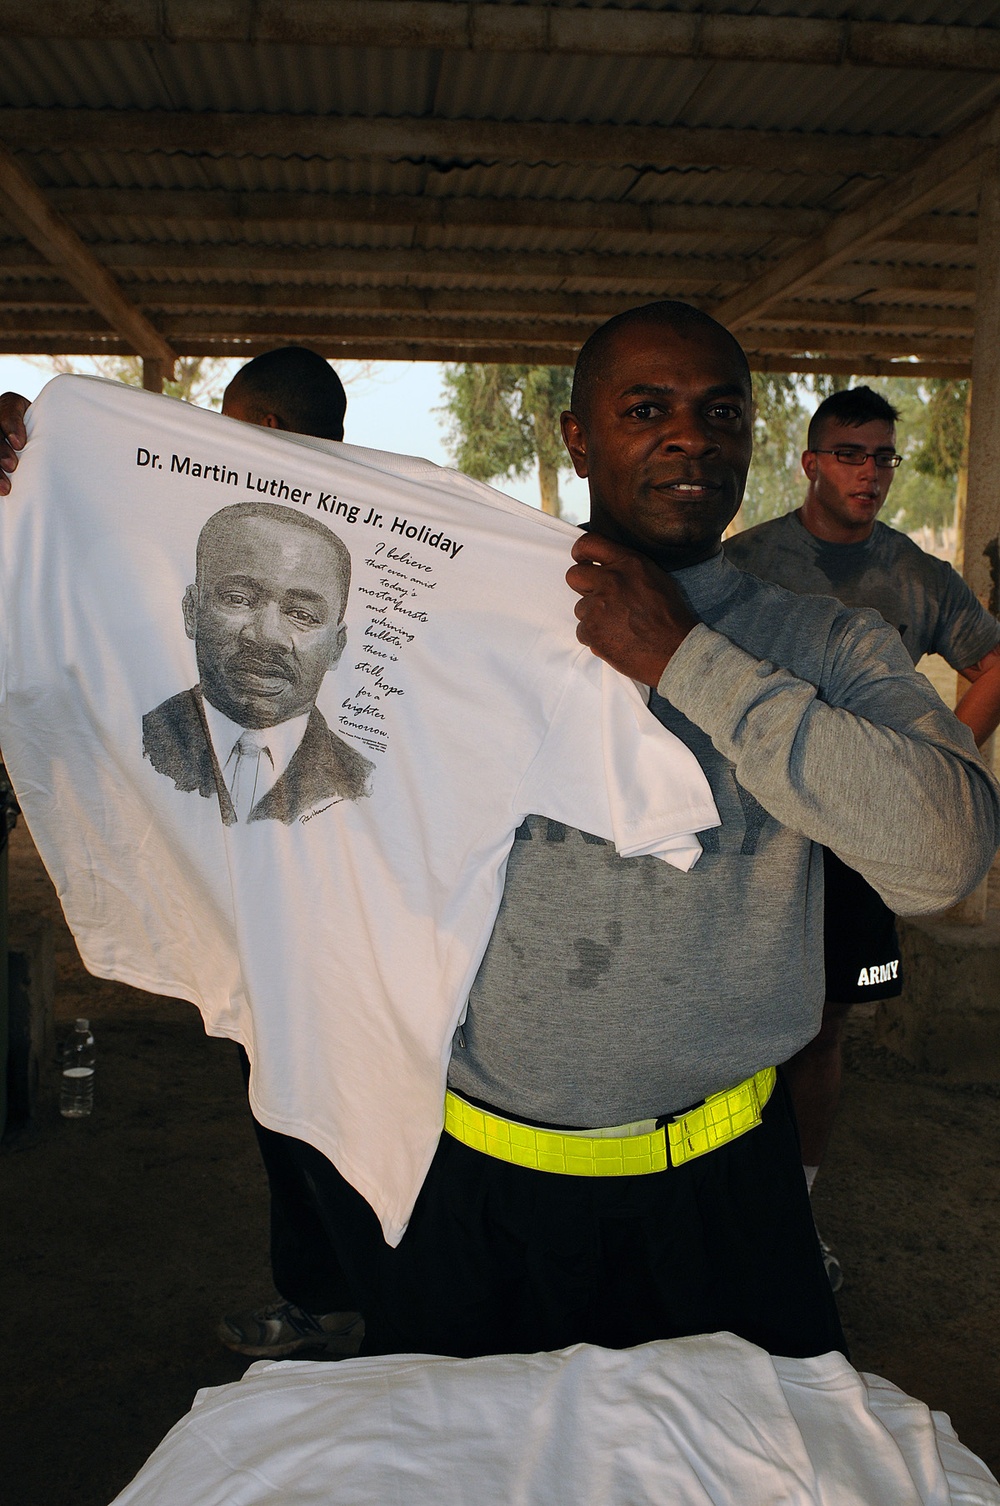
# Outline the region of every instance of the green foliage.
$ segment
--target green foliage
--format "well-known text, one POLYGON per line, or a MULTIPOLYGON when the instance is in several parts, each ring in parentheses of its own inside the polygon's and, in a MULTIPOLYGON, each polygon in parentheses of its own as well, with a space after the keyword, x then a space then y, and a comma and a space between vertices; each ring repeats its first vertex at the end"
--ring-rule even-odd
POLYGON ((897 447, 905 460, 897 472, 883 514, 885 521, 905 532, 927 527, 939 530, 953 523, 955 507, 955 480, 961 453, 961 439, 951 472, 927 471, 921 465, 921 456, 940 449, 939 428, 943 409, 932 401, 938 383, 904 378, 868 379, 868 384, 885 396, 901 412, 897 430, 897 447))
POLYGON ((460 471, 483 481, 526 475, 537 462, 544 510, 559 515, 558 472, 570 466, 559 432, 559 414, 568 407, 573 372, 566 367, 465 363, 444 368, 445 401, 442 411, 447 415, 449 449, 460 471))
POLYGON ((966 412, 969 384, 966 380, 933 379, 927 383, 928 397, 926 408, 927 416, 924 435, 920 446, 914 455, 914 468, 923 475, 935 477, 943 481, 954 483, 961 464, 966 437, 966 412))

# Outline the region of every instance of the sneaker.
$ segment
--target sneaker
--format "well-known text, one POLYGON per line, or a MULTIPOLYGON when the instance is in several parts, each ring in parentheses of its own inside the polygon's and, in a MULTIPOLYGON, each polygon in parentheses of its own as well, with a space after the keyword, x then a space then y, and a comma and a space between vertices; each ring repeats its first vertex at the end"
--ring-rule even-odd
POLYGON ((839 1259, 817 1230, 817 1236, 824 1266, 831 1289, 835 1293, 841 1289, 843 1282, 843 1271, 839 1259))
POLYGON ((341 1357, 356 1354, 363 1332, 363 1321, 359 1313, 339 1311, 326 1314, 311 1314, 291 1302, 281 1301, 255 1311, 223 1318, 216 1331, 223 1344, 235 1352, 254 1358, 277 1359, 308 1351, 333 1353, 341 1357))

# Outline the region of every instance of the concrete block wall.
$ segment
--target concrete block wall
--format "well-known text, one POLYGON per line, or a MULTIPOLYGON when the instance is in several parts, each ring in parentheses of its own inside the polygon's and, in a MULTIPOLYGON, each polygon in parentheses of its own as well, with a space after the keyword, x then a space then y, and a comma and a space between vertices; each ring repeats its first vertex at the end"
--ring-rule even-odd
POLYGON ((899 920, 899 928, 905 983, 901 997, 879 1004, 875 1028, 876 1040, 920 1069, 935 1072, 956 1081, 992 1083, 1000 1081, 1000 912, 991 909, 981 925, 958 924, 944 919, 899 920))

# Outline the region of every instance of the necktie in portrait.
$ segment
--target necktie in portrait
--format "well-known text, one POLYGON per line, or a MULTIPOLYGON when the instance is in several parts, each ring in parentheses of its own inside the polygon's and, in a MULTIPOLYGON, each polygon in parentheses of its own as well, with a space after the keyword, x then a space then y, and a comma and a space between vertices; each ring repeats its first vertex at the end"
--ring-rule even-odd
POLYGON ((230 792, 238 822, 246 821, 258 798, 258 784, 261 796, 264 792, 264 781, 260 779, 260 761, 262 756, 267 757, 273 768, 273 759, 267 746, 264 733, 260 731, 246 730, 234 745, 226 767, 232 766, 230 792))

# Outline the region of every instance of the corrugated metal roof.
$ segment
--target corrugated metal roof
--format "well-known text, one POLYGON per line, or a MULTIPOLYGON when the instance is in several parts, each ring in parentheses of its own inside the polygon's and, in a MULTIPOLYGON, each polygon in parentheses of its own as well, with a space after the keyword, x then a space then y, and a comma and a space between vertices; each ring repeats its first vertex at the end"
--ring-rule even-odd
POLYGON ((937 135, 996 97, 1000 82, 988 75, 965 75, 959 92, 953 75, 929 70, 875 70, 776 63, 698 62, 683 59, 533 55, 530 61, 507 54, 406 52, 395 49, 326 49, 277 45, 265 49, 237 44, 164 44, 17 39, 6 42, 2 102, 10 107, 210 111, 404 118, 431 115, 443 119, 675 125, 741 129, 937 135))
MULTIPOLYGON (((148 149, 121 141, 54 148, 22 118, 15 142, 20 162, 43 193, 93 189, 93 206, 74 198, 69 221, 141 306, 146 297, 168 335, 174 294, 155 305, 155 289, 204 288, 271 288, 277 310, 284 290, 326 288, 331 307, 353 290, 422 288, 435 293, 428 329, 450 317, 475 321, 465 305, 450 311, 446 295, 480 292, 484 340, 516 321, 518 300, 536 294, 543 302, 523 312, 523 323, 559 327, 576 292, 605 299, 679 292, 711 307, 777 264, 827 221, 794 217, 801 210, 843 213, 870 203, 902 169, 887 165, 876 140, 867 159, 817 162, 810 170, 791 159, 790 144, 820 139, 847 148, 871 138, 901 137, 927 152, 1000 99, 1000 73, 676 58, 205 42, 49 37, 6 37, 0 110, 164 113, 161 138, 148 149), (444 129, 433 152, 404 138, 389 150, 324 148, 321 132, 300 146, 286 117, 434 121, 444 129), (460 145, 462 122, 608 127, 563 161, 541 133, 529 150, 503 147, 503 160, 488 160, 490 139, 474 151, 460 145), (721 149, 696 166, 681 155, 621 149, 614 128, 628 126, 742 132, 757 156, 721 149), (282 119, 223 150, 212 113, 234 113, 282 119), (180 141, 181 122, 194 116, 203 128, 196 142, 180 141), (207 197, 166 202, 154 195, 165 192, 207 197), (793 132, 789 145, 769 141, 769 132, 793 132)), ((800 297, 804 320, 824 301, 833 320, 849 319, 851 303, 891 310, 893 330, 912 314, 914 339, 935 316, 970 306, 976 183, 973 173, 943 184, 934 206, 941 218, 908 234, 905 224, 857 253, 858 271, 833 271, 800 297)), ((872 0, 850 6, 850 18, 1000 30, 1000 0, 872 0)), ((56 309, 59 273, 0 224, 0 304, 26 309, 47 277, 56 309)), ((837 19, 849 14, 843 4, 778 0, 679 0, 672 11, 837 19)), ((804 329, 788 335, 799 346, 818 332, 804 329)), ((64 286, 61 303, 78 308, 78 295, 64 286)), ((895 350, 907 337, 904 329, 884 341, 895 350)), ((247 313, 248 339, 261 320, 247 313)))

